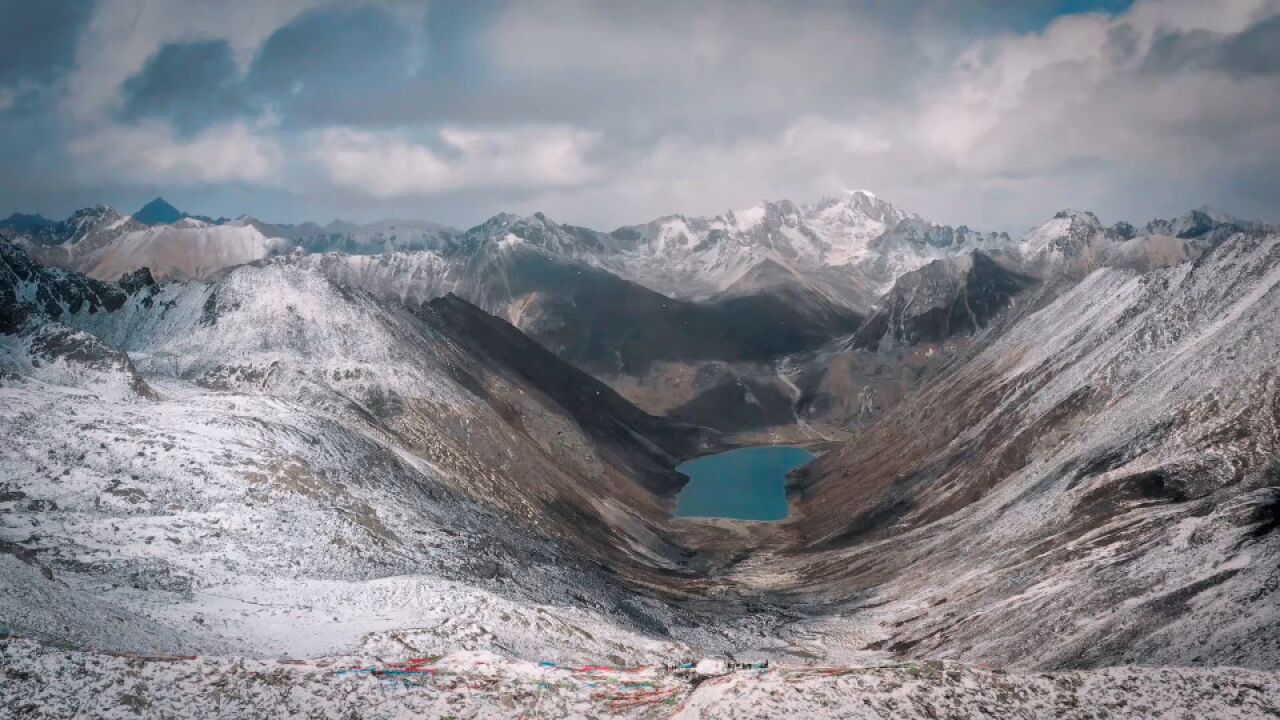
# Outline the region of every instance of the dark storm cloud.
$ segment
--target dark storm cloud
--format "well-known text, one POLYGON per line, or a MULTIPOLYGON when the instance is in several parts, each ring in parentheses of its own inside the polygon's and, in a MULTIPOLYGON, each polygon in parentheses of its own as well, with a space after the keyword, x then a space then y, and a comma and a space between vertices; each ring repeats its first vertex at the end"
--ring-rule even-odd
POLYGON ((162 117, 172 120, 181 131, 189 133, 232 115, 248 112, 249 106, 243 95, 241 78, 228 43, 222 39, 201 42, 165 45, 148 62, 140 73, 128 79, 122 86, 123 117, 132 120, 144 117, 162 117))
POLYGON ((1258 75, 1280 74, 1280 14, 1253 25, 1238 33, 1226 34, 1200 29, 1188 31, 1167 31, 1158 35, 1147 55, 1144 65, 1147 70, 1168 73, 1189 70, 1218 70, 1242 78, 1258 75))
POLYGON ((0 0, 0 87, 23 81, 38 83, 49 82, 69 68, 73 60, 77 39, 92 10, 92 3, 75 0, 0 0))
POLYGON ((1240 33, 1229 37, 1223 44, 1220 57, 1221 67, 1235 75, 1263 75, 1280 74, 1280 15, 1261 22, 1240 33))
POLYGON ((378 7, 366 6, 354 8, 333 8, 305 13, 270 36, 253 62, 246 82, 247 90, 259 103, 275 105, 290 118, 305 123, 358 121, 370 105, 385 99, 386 94, 402 88, 408 71, 411 35, 390 13, 378 7))
POLYGON ((147 61, 145 68, 122 84, 124 118, 165 117, 186 133, 235 117, 242 117, 269 110, 280 114, 285 124, 306 125, 363 122, 375 107, 405 92, 409 71, 410 34, 384 9, 372 6, 337 7, 306 12, 270 35, 244 74, 237 67, 231 47, 224 39, 165 45, 147 61))

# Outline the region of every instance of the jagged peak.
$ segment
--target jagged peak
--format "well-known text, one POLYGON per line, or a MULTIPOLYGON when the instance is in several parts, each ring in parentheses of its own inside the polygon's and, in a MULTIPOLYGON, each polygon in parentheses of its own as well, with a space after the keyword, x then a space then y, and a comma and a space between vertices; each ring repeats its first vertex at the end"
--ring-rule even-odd
POLYGON ((506 231, 510 229, 526 227, 531 228, 558 229, 560 225, 539 210, 530 215, 521 215, 509 212, 500 212, 467 231, 468 234, 479 233, 490 235, 497 231, 506 231))
POLYGON ((0 228, 8 228, 20 232, 37 230, 55 225, 56 221, 51 220, 38 213, 23 213, 15 212, 0 221, 0 228))
POLYGON ((110 216, 119 214, 114 208, 106 204, 100 203, 92 206, 83 208, 73 211, 69 218, 72 220, 80 218, 110 216))
POLYGON ((817 215, 828 215, 832 213, 850 213, 866 217, 886 225, 891 226, 908 219, 920 219, 918 215, 904 210, 889 202, 874 193, 864 190, 844 190, 840 193, 825 195, 812 205, 805 208, 806 214, 817 215))
POLYGON ((1155 219, 1147 223, 1145 230, 1151 234, 1171 235, 1181 238, 1195 238, 1224 229, 1246 230, 1260 227, 1259 223, 1242 220, 1234 216, 1206 205, 1191 209, 1173 220, 1155 219))
POLYGON ((1069 219, 1073 221, 1080 221, 1100 227, 1102 225, 1096 214, 1091 211, 1067 208, 1059 211, 1054 215, 1054 219, 1069 219))

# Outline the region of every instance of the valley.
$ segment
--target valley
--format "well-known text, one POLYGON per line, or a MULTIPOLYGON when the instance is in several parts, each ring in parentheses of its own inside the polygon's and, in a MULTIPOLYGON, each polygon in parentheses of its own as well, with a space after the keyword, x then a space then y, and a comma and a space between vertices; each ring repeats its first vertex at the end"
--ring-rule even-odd
MULTIPOLYGON (((441 657, 439 675, 494 688, 489 696, 412 674, 387 701, 405 715, 455 701, 471 708, 518 707, 545 688, 559 712, 702 717, 778 712, 825 712, 812 703, 857 692, 887 703, 906 686, 919 703, 901 716, 988 712, 934 694, 958 682, 1016 716, 1131 691, 1121 718, 1229 691, 1246 718, 1274 710, 1280 663, 1280 463, 1280 231, 1201 209, 1171 221, 1105 226, 1090 212, 1064 211, 1018 238, 932 224, 864 191, 801 206, 783 200, 711 218, 670 217, 608 233, 504 214, 465 232, 434 225, 290 226, 87 209, 62 222, 0 222, 0 627, 0 664, 24 674, 65 666, 109 684, 131 663, 154 685, 181 675, 197 697, 211 673, 240 688, 236 707, 272 708, 286 700, 250 692, 265 676, 306 696, 294 710, 340 707, 384 685, 354 685, 331 670, 441 657), (732 486, 712 486, 698 507, 686 507, 694 465, 721 464, 720 479, 766 468, 725 462, 769 449, 795 451, 767 470, 771 504, 707 512, 732 486), (775 665, 752 686, 738 673, 694 688, 661 668, 718 655, 775 665), (640 669, 655 695, 592 697, 570 666, 640 669), (1050 678, 1060 694, 1038 706, 1029 698, 1050 678), (805 701, 773 700, 776 692, 800 683, 805 701)), ((53 706, 78 692, 72 685, 42 684, 42 702, 53 706)), ((154 687, 144 693, 159 708, 174 700, 154 687)))

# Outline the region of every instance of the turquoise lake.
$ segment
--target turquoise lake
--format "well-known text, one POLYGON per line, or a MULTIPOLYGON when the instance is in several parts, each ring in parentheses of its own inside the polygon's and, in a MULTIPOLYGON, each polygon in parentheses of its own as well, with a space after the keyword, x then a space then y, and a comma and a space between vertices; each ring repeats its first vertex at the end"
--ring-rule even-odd
POLYGON ((676 517, 711 517, 744 520, 773 521, 785 519, 789 513, 785 492, 785 477, 788 472, 810 461, 815 456, 803 448, 780 446, 761 446, 734 450, 685 462, 676 468, 691 479, 677 496, 676 517))

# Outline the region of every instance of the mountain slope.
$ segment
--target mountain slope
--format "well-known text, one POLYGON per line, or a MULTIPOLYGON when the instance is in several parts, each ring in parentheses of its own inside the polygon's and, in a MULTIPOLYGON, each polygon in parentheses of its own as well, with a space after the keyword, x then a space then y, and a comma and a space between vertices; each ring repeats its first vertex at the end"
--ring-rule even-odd
POLYGON ((900 277, 874 313, 851 338, 852 347, 889 349, 897 344, 908 345, 942 340, 966 333, 975 333, 984 327, 1020 293, 1034 283, 1034 279, 1007 269, 982 252, 976 252, 936 261, 900 277))
POLYGON ((187 217, 185 213, 180 211, 162 198, 156 197, 145 205, 132 215, 133 219, 146 225, 167 224, 173 224, 187 217))
POLYGON ((1280 453, 1280 355, 1275 318, 1280 316, 1280 232, 1260 230, 1221 236, 1192 261, 1144 273, 1101 267, 1021 319, 837 450, 822 457, 796 487, 798 511, 788 524, 811 554, 788 572, 805 578, 796 591, 833 598, 867 586, 892 606, 878 647, 951 658, 985 657, 1003 663, 1052 667, 1125 663, 1224 664, 1276 667, 1280 646, 1273 632, 1280 540, 1274 520, 1280 489, 1275 462, 1280 453))
MULTIPOLYGON (((700 431, 646 415, 499 321, 454 298, 433 303, 417 314, 338 286, 314 273, 280 262, 236 269, 214 283, 104 283, 31 264, 17 248, 1 242, 0 295, 7 321, 0 345, 0 425, 7 440, 0 454, 6 520, 0 527, 0 616, 11 631, 111 648, 149 651, 328 652, 352 647, 366 632, 411 626, 413 614, 453 609, 474 621, 489 613, 493 642, 529 642, 530 614, 538 602, 564 603, 584 594, 582 623, 610 626, 591 652, 652 619, 654 603, 622 589, 628 583, 680 582, 687 557, 666 526, 672 494, 682 482, 672 465, 707 440, 700 431)), ((464 624, 439 630, 441 638, 466 634, 464 624)))
POLYGON ((453 254, 415 253, 376 256, 316 255, 291 258, 291 262, 318 269, 339 283, 362 288, 384 298, 417 304, 448 293, 458 294, 489 312, 504 317, 564 359, 597 374, 638 374, 659 360, 694 361, 720 359, 760 360, 818 345, 857 326, 860 318, 850 311, 815 298, 765 294, 698 303, 669 298, 603 270, 583 265, 519 240, 482 244, 474 251, 453 254))
POLYGON ((502 213, 462 233, 430 223, 391 220, 361 226, 337 221, 323 227, 315 224, 275 225, 244 217, 230 223, 190 217, 158 197, 129 219, 104 208, 82 211, 63 223, 39 222, 16 215, 2 226, 27 248, 58 244, 63 252, 38 255, 37 259, 111 280, 105 273, 148 267, 163 280, 166 250, 153 258, 127 233, 149 227, 181 227, 185 221, 251 227, 274 243, 254 257, 243 251, 220 254, 196 239, 186 244, 193 259, 178 270, 202 278, 222 269, 285 249, 370 254, 392 251, 430 251, 454 259, 483 251, 483 245, 518 240, 562 258, 608 271, 667 296, 699 302, 721 296, 754 295, 779 287, 796 287, 862 314, 902 274, 934 260, 967 251, 1009 244, 1008 237, 931 224, 865 191, 851 191, 803 206, 784 200, 712 217, 670 216, 608 233, 556 223, 540 213, 525 217, 502 213), (90 259, 99 252, 126 259, 99 269, 90 259), (106 248, 118 241, 134 246, 128 251, 106 248))

